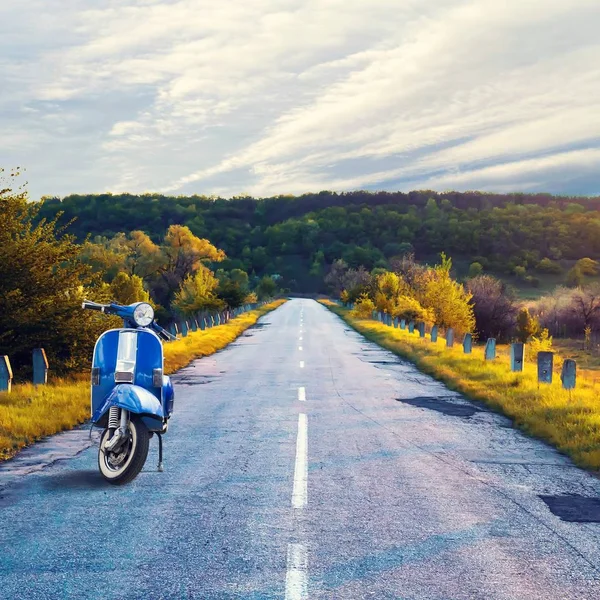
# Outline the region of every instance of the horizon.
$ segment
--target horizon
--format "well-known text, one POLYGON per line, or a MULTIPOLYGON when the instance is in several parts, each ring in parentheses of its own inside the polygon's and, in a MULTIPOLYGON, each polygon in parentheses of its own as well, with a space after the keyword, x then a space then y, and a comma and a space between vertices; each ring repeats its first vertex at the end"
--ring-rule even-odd
POLYGON ((261 0, 251 6, 239 0, 216 6, 203 0, 121 0, 117 2, 75 0, 68 5, 6 0, 0 7, 0 128, 4 132, 0 166, 25 168, 31 198, 108 193, 156 193, 178 196, 201 195, 266 197, 317 192, 446 190, 559 195, 586 197, 600 196, 600 120, 596 106, 600 91, 600 44, 597 40, 600 5, 593 0, 508 0, 500 6, 492 0, 434 0, 425 7, 410 0, 340 1, 261 0))
POLYGON ((381 193, 392 194, 403 194, 431 192, 441 196, 453 194, 473 194, 507 196, 521 195, 526 196, 550 196, 554 198, 566 198, 594 200, 600 200, 600 194, 580 194, 574 195, 560 194, 544 191, 521 192, 517 190, 504 192, 497 192, 493 190, 447 190, 413 189, 405 191, 399 190, 386 190, 382 189, 374 190, 356 189, 352 190, 318 190, 302 192, 296 194, 276 193, 270 196, 253 196, 246 194, 234 194, 230 196, 223 196, 200 193, 192 191, 186 194, 172 194, 156 191, 129 192, 125 190, 118 192, 111 191, 91 192, 71 192, 62 196, 43 195, 39 198, 27 198, 31 201, 38 202, 44 200, 57 199, 62 200, 71 196, 100 196, 105 195, 118 196, 122 195, 139 196, 162 196, 169 199, 200 197, 204 198, 229 201, 243 199, 249 199, 259 201, 282 197, 300 198, 304 196, 317 195, 324 193, 340 195, 360 193, 366 193, 374 195, 381 193))

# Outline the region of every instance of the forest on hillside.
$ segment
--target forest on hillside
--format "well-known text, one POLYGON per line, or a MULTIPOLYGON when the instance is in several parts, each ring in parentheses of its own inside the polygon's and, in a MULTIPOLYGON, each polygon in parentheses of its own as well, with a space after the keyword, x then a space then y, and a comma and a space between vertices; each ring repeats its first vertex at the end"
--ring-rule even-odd
POLYGON ((419 191, 407 193, 371 192, 325 193, 257 199, 245 196, 228 199, 202 196, 172 197, 155 194, 132 195, 128 194, 73 195, 62 198, 45 198, 39 207, 38 218, 52 219, 59 215, 59 224, 69 224, 67 231, 82 243, 87 237, 100 243, 118 234, 138 230, 146 233, 154 243, 159 243, 170 225, 186 225, 197 238, 208 239, 228 256, 221 266, 224 270, 241 269, 253 277, 275 274, 285 288, 293 292, 325 292, 324 277, 335 260, 342 259, 351 267, 386 268, 391 258, 413 252, 418 260, 434 259, 443 251, 452 256, 456 265, 463 265, 463 277, 471 264, 474 270, 515 277, 525 285, 536 286, 543 274, 564 275, 565 284, 569 275, 576 280, 578 273, 569 273, 574 262, 585 257, 600 258, 600 198, 554 196, 547 194, 502 194, 419 191))
POLYGON ((18 171, 3 176, 0 168, 0 354, 9 354, 20 372, 27 371, 32 347, 44 347, 60 372, 76 371, 87 363, 95 336, 106 324, 80 310, 81 299, 127 303, 151 301, 162 325, 200 312, 230 309, 279 294, 324 292, 361 307, 365 314, 377 309, 391 315, 474 333, 482 340, 492 335, 500 340, 584 336, 588 349, 597 344, 593 334, 600 332, 600 247, 600 216, 597 199, 542 196, 442 193, 425 191, 403 194, 358 192, 343 194, 324 192, 297 197, 253 198, 164 197, 152 194, 71 196, 30 203, 26 190, 18 186, 18 171), (535 286, 541 276, 552 277, 559 287, 536 302, 527 304, 495 274, 516 278, 522 286, 535 286))

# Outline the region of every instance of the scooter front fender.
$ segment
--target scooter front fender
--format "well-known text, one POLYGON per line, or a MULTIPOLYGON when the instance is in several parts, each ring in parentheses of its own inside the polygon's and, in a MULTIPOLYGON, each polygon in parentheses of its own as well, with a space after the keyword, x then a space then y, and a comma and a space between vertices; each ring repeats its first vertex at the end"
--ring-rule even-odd
POLYGON ((165 415, 161 403, 154 395, 144 388, 140 386, 129 384, 117 384, 92 416, 92 422, 97 425, 112 406, 114 406, 128 410, 132 413, 147 417, 163 420, 165 415))

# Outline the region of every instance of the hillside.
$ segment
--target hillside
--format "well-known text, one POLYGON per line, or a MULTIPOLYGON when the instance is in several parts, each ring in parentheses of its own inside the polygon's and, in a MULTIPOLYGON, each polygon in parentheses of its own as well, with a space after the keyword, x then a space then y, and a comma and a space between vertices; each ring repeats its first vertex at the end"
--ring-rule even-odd
POLYGON ((61 212, 60 223, 72 222, 67 229, 82 241, 87 235, 111 237, 121 231, 142 230, 157 240, 170 224, 185 224, 195 235, 209 239, 228 254, 225 268, 240 268, 256 275, 279 274, 291 291, 322 291, 324 272, 335 259, 342 258, 351 266, 384 267, 391 257, 410 251, 424 261, 444 250, 467 270, 472 262, 479 262, 485 271, 511 277, 517 272, 517 283, 532 289, 547 276, 548 261, 537 267, 542 259, 550 259, 554 280, 560 283, 569 264, 583 257, 600 258, 600 198, 553 196, 549 194, 501 194, 418 191, 408 193, 368 192, 359 191, 339 194, 330 192, 259 199, 238 197, 229 200, 202 196, 170 197, 156 194, 82 195, 45 199, 39 215, 51 219, 61 212))

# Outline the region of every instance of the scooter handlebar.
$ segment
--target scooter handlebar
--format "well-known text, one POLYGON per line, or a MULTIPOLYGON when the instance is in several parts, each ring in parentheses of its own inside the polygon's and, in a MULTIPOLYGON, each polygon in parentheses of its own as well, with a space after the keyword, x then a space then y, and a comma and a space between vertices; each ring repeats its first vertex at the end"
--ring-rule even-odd
POLYGON ((104 312, 107 307, 108 306, 97 303, 85 300, 82 304, 82 308, 84 309, 93 310, 97 311, 104 312))
MULTIPOLYGON (((115 304, 110 304, 106 305, 86 300, 82 304, 82 308, 85 309, 98 311, 110 315, 116 315, 126 319, 131 319, 131 315, 130 312, 131 308, 127 306, 122 306, 115 304)), ((177 338, 171 334, 156 323, 154 320, 149 326, 152 329, 160 336, 167 341, 171 341, 177 338)))
POLYGON ((167 341, 172 341, 176 340, 176 337, 172 335, 172 334, 161 327, 154 321, 151 326, 154 331, 160 336, 167 341))

